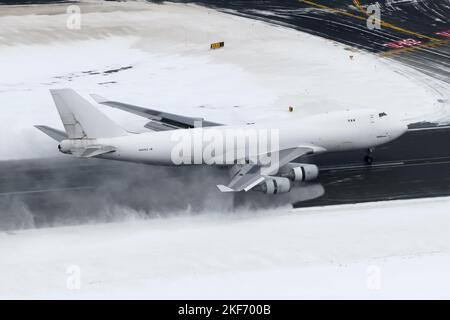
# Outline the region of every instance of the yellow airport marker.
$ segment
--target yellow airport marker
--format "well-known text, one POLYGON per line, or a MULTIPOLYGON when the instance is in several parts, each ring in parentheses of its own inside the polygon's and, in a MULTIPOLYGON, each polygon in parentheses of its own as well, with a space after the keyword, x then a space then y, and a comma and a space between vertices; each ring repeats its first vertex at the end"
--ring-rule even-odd
POLYGON ((215 42, 217 43, 213 43, 210 45, 210 49, 218 49, 224 47, 224 42, 215 42))

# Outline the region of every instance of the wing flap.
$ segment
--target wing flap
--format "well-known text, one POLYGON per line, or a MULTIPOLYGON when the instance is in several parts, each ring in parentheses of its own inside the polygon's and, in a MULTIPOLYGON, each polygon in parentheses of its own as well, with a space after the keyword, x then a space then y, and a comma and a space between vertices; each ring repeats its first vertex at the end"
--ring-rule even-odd
POLYGON ((236 166, 231 169, 231 171, 237 171, 228 185, 216 185, 221 192, 232 192, 249 191, 264 181, 267 177, 278 173, 279 168, 296 159, 304 155, 314 153, 314 149, 308 146, 304 147, 300 147, 281 150, 278 153, 278 160, 273 163, 268 167, 263 167, 257 164, 251 164, 241 165, 238 169, 236 166))
POLYGON ((309 147, 299 147, 286 149, 278 151, 278 160, 272 161, 269 167, 262 167, 260 172, 264 175, 272 175, 277 174, 279 169, 288 163, 300 157, 305 155, 314 153, 314 149, 308 146, 309 147))
POLYGON ((149 121, 144 127, 154 131, 165 131, 179 129, 178 127, 173 126, 165 124, 160 122, 154 121, 149 121))
POLYGON ((244 176, 235 183, 233 184, 229 184, 228 186, 222 185, 217 185, 218 189, 222 192, 237 192, 244 191, 246 192, 250 190, 265 180, 265 177, 256 174, 252 174, 250 175, 246 175, 244 176))

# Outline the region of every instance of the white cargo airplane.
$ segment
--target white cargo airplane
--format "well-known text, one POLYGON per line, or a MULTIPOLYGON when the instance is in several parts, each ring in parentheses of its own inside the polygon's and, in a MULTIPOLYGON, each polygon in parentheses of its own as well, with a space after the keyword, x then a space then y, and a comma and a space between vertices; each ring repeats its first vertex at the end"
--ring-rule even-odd
MULTIPOLYGON (((226 185, 217 185, 221 192, 234 192, 254 190, 270 194, 290 192, 293 181, 308 181, 316 179, 319 171, 317 165, 293 162, 297 159, 309 154, 360 149, 372 150, 373 147, 392 141, 407 131, 407 126, 400 121, 385 113, 370 109, 349 110, 332 112, 279 122, 271 121, 264 123, 241 126, 231 126, 159 111, 108 100, 96 95, 92 95, 95 101, 101 104, 127 111, 150 119, 146 127, 154 132, 133 133, 126 131, 71 89, 50 90, 66 132, 44 126, 35 126, 59 143, 58 147, 61 152, 84 158, 101 158, 160 165, 212 164, 229 166, 234 178, 226 185), (244 157, 234 144, 226 144, 206 157, 194 160, 195 151, 200 149, 200 156, 211 143, 203 139, 199 144, 189 138, 196 136, 213 136, 233 130, 239 134, 248 129, 257 131, 266 130, 276 133, 276 143, 272 143, 263 155, 258 148, 246 145, 254 154, 247 152, 244 157), (193 162, 174 160, 174 150, 180 147, 180 138, 189 143, 187 158, 193 162), (271 164, 262 164, 258 156, 271 155, 271 164), (228 159, 226 163, 214 160, 220 159, 228 159)), ((252 143, 261 143, 262 137, 258 135, 258 139, 252 143)), ((371 162, 370 152, 365 161, 371 162)))

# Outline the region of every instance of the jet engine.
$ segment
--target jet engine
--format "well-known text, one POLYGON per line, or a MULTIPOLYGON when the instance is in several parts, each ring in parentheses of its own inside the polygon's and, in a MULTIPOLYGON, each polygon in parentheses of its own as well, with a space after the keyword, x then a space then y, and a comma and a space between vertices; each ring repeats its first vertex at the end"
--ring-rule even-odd
POLYGON ((284 177, 269 177, 271 178, 266 178, 266 180, 261 184, 254 188, 255 191, 259 191, 268 194, 277 194, 286 193, 290 191, 291 187, 291 183, 289 179, 284 177))
POLYGON ((62 153, 67 154, 71 154, 72 143, 68 140, 64 140, 59 143, 61 144, 58 144, 58 150, 62 153))
POLYGON ((283 167, 280 171, 280 175, 293 181, 309 181, 313 180, 317 178, 319 173, 319 170, 317 166, 313 164, 290 163, 283 167))

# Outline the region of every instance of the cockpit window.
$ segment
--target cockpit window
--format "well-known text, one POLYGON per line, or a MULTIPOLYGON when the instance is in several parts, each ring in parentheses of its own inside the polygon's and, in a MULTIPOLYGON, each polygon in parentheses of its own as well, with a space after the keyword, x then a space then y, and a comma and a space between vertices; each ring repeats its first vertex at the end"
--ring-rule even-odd
POLYGON ((379 118, 386 116, 388 115, 384 112, 381 113, 379 113, 379 118))

